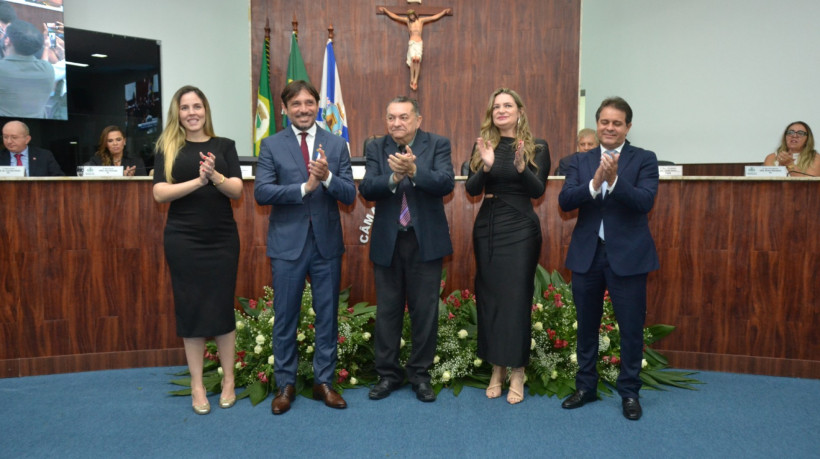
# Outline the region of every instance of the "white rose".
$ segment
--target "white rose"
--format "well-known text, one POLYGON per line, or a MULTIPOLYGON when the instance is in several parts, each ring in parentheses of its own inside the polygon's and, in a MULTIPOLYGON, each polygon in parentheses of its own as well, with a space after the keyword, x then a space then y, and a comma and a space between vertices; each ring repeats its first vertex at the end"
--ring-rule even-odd
POLYGON ((466 330, 462 329, 460 331, 459 329, 458 335, 459 339, 466 339, 468 335, 468 333, 466 330))
POLYGON ((557 379, 558 375, 558 372, 555 370, 553 370, 550 376, 551 379, 553 380, 557 379))
POLYGON ((446 382, 450 380, 451 378, 451 373, 448 371, 444 371, 442 375, 442 381, 446 382))
POLYGON ((276 318, 272 316, 269 320, 269 322, 272 326, 274 323, 275 319, 276 318))
POLYGON ((314 350, 313 346, 309 346, 306 348, 306 352, 308 353, 312 353, 314 350))
POLYGON ((611 340, 610 339, 607 335, 604 335, 602 339, 603 342, 605 346, 605 348, 608 348, 610 344, 611 340))
POLYGON ((405 345, 405 340, 402 338, 400 341, 400 348, 403 348, 405 345))
POLYGON ((256 345, 254 348, 254 353, 257 354, 261 354, 263 351, 263 347, 260 345, 256 345))
POLYGON ((350 379, 350 383, 353 385, 357 385, 358 384, 358 380, 354 377, 351 377, 350 379))
POLYGON ((261 334, 260 334, 256 336, 255 341, 257 344, 261 344, 260 345, 265 343, 265 337, 261 334))
POLYGON ((616 323, 614 327, 616 331, 619 331, 619 326, 617 322, 616 323))
POLYGON ((578 354, 574 353, 570 355, 570 361, 573 363, 577 363, 577 355, 578 354))
POLYGON ((646 359, 642 359, 641 364, 641 368, 646 368, 648 365, 648 363, 646 359))
POLYGON ((536 345, 536 343, 534 339, 531 339, 531 344, 530 348, 531 350, 535 349, 536 345))
POLYGON ((218 367, 217 371, 220 376, 223 376, 224 375, 224 371, 222 367, 220 367, 222 366, 218 367))
POLYGON ((539 302, 536 306, 537 310, 541 311, 542 309, 543 311, 543 304, 539 302))
POLYGON ((246 324, 242 321, 236 321, 236 325, 235 323, 236 329, 240 330, 244 329, 245 325, 246 324))
POLYGON ((575 330, 577 330, 578 325, 576 320, 573 324, 572 328, 575 330))
POLYGON ((310 316, 315 316, 316 314, 313 308, 311 307, 308 312, 310 316))
POLYGON ((272 355, 270 356, 269 356, 268 360, 268 364, 273 365, 274 363, 274 356, 272 355))
POLYGON ((303 333, 299 333, 296 338, 299 342, 303 341, 306 337, 305 336, 303 333))
POLYGON ((533 329, 535 329, 537 331, 542 331, 543 329, 543 325, 540 321, 533 324, 533 329))
POLYGON ((476 358, 473 363, 475 367, 477 367, 481 366, 483 362, 480 358, 476 358))
POLYGON ((236 362, 235 364, 235 368, 237 369, 241 369, 242 365, 241 367, 241 362, 236 362))
POLYGON ((441 358, 437 355, 435 355, 434 358, 433 363, 435 364, 439 363, 440 359, 441 358))
POLYGON ((365 332, 362 334, 362 338, 367 341, 368 340, 371 338, 371 334, 369 332, 365 332))

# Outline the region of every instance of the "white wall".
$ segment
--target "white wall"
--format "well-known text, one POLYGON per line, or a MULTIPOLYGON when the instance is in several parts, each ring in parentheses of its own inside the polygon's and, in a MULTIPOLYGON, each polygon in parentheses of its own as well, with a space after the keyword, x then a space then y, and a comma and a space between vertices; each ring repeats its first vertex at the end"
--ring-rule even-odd
POLYGON ((820 88, 818 70, 820 59, 820 0, 690 0, 675 2, 668 0, 584 0, 582 5, 581 88, 586 90, 586 126, 595 127, 594 115, 602 99, 614 95, 624 96, 634 110, 633 126, 628 137, 633 144, 655 151, 659 158, 679 163, 757 163, 775 149, 787 124, 796 120, 806 121, 815 131, 820 128, 820 88))
POLYGON ((64 20, 67 27, 161 40, 161 79, 164 122, 171 96, 181 86, 191 84, 203 90, 211 103, 212 117, 217 135, 234 139, 240 156, 253 155, 251 105, 250 0, 107 0, 67 0, 65 4, 64 20))

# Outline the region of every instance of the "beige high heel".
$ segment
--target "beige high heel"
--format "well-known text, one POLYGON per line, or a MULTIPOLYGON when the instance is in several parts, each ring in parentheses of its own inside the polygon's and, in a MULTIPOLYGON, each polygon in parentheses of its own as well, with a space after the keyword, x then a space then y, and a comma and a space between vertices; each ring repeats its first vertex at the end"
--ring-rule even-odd
POLYGON ((500 397, 502 393, 502 387, 503 383, 506 378, 506 367, 502 367, 497 365, 493 365, 493 370, 489 385, 488 386, 485 391, 487 398, 492 399, 500 397))
POLYGON ((513 404, 517 404, 524 400, 524 379, 525 375, 524 368, 516 368, 511 371, 509 392, 507 398, 508 403, 513 404))
MULTIPOLYGON (((199 415, 205 415, 209 414, 211 409, 209 401, 208 402, 207 398, 205 403, 200 405, 192 404, 192 408, 195 413, 199 415)), ((192 389, 192 401, 193 399, 193 387, 192 389)), ((205 391, 204 386, 202 391, 205 391)), ((206 393, 207 396, 207 390, 206 393)))
POLYGON ((237 399, 236 395, 235 394, 230 397, 226 398, 222 398, 221 394, 219 400, 219 404, 220 408, 227 409, 233 407, 237 399))

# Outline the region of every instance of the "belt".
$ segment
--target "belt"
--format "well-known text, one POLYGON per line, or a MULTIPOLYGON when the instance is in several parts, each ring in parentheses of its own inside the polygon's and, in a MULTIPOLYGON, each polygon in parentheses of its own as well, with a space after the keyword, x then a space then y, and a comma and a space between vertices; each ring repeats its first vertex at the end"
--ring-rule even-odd
POLYGON ((413 226, 411 225, 405 227, 400 225, 398 227, 398 231, 401 232, 406 232, 413 231, 413 226))

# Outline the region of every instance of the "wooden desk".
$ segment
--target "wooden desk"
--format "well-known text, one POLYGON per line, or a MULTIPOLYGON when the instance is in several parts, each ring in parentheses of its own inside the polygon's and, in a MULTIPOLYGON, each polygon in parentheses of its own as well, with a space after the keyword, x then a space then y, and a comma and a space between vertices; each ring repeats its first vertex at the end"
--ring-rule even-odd
MULTIPOLYGON (((158 204, 152 199, 150 178, 117 179, 35 178, 0 180, 0 270, 0 377, 147 366, 185 364, 180 340, 175 334, 171 287, 162 247, 162 233, 168 204, 158 204)), ((659 345, 676 367, 820 378, 820 344, 814 335, 820 327, 820 179, 663 178, 650 222, 659 252, 662 269, 649 275, 649 307, 647 323, 669 323, 679 328, 659 345)), ((246 180, 243 198, 233 204, 242 243, 237 295, 256 298, 270 281, 270 267, 265 250, 269 208, 255 205, 252 180, 246 180)), ((342 287, 352 285, 351 300, 375 302, 375 290, 367 243, 372 205, 359 197, 352 206, 341 206, 347 252, 343 260, 342 287)), ((471 237, 472 224, 482 200, 467 196, 460 181, 445 200, 456 255, 445 260, 448 277, 445 293, 457 288, 473 288, 474 265, 471 237)), ((551 177, 544 197, 536 202, 544 236, 540 263, 549 270, 557 269, 570 279, 562 264, 577 216, 559 211, 556 199, 564 180, 551 177)))

